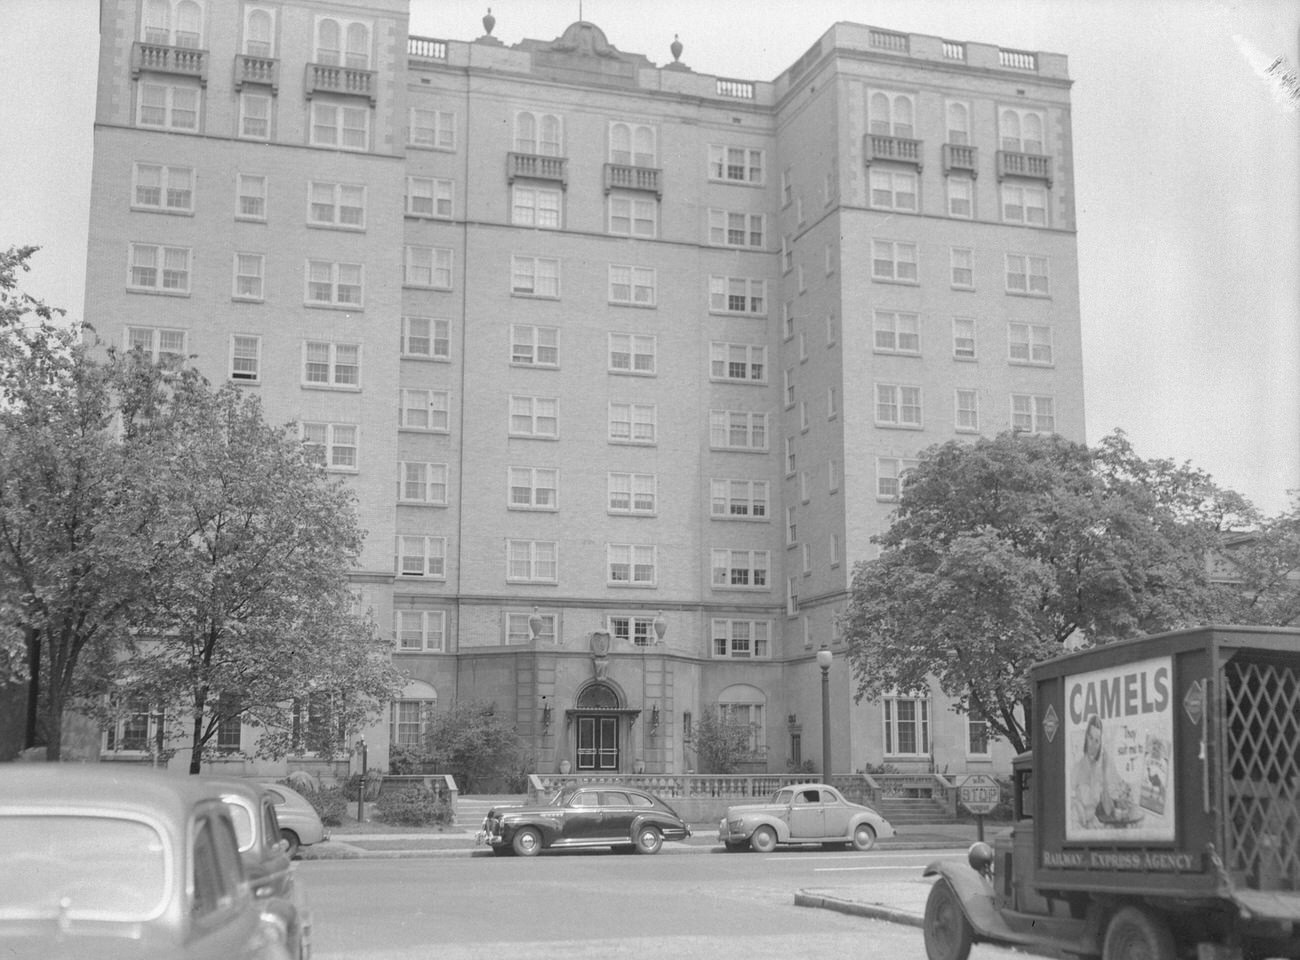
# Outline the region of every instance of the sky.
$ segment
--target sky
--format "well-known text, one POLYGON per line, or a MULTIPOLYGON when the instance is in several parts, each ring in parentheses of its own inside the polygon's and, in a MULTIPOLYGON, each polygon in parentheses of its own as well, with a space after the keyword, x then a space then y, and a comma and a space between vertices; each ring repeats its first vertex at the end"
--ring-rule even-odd
MULTIPOLYGON (((1300 485, 1300 92, 1290 96, 1268 69, 1275 61, 1300 76, 1300 5, 1293 0, 704 0, 410 0, 410 34, 452 40, 477 39, 489 4, 496 21, 492 34, 509 46, 525 38, 552 40, 578 18, 594 22, 616 48, 667 65, 674 35, 683 43, 682 62, 702 73, 746 80, 774 80, 837 21, 1069 56, 1088 443, 1122 428, 1141 456, 1189 463, 1245 496, 1270 517, 1291 508, 1300 485)), ((83 310, 100 0, 0 0, 0 69, 10 95, 0 99, 0 247, 35 244, 42 248, 20 287, 79 320, 83 310)))

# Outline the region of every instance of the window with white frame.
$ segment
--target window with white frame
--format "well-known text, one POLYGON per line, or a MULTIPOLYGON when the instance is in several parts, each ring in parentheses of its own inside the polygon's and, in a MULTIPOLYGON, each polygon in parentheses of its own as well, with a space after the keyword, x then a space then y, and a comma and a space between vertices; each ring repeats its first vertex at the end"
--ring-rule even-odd
POLYGON ((655 405, 611 401, 608 406, 608 440, 617 443, 652 444, 656 442, 656 427, 657 417, 655 405))
POLYGON ((883 702, 884 755, 888 757, 905 757, 928 756, 931 750, 929 704, 928 699, 920 698, 884 697, 883 702))
POLYGON ((390 744, 417 749, 421 748, 426 736, 428 719, 437 703, 436 699, 403 699, 391 701, 390 718, 390 744))
POLYGON ((657 277, 655 268, 628 265, 610 264, 609 269, 609 302, 615 304, 641 306, 655 306, 657 298, 657 277))
POLYGON ((550 229, 560 228, 561 223, 561 190, 521 184, 515 184, 512 189, 512 224, 550 229))
POLYGON ((796 445, 795 438, 791 436, 787 436, 784 442, 785 460, 785 472, 787 476, 794 476, 797 464, 796 445))
POLYGON ((793 197, 792 172, 791 168, 787 167, 781 172, 780 184, 781 206, 785 207, 792 203, 793 197))
POLYGON ((512 539, 507 541, 507 580, 511 582, 531 582, 554 583, 558 582, 558 545, 555 541, 523 540, 512 539))
MULTIPOLYGON (((446 611, 434 610, 396 610, 395 615, 395 629, 396 651, 404 653, 444 652, 446 638, 445 623, 446 611)), ((413 558, 412 567, 416 566, 413 558)), ((410 574, 418 576, 422 574, 410 574)))
POLYGON ((889 136, 910 139, 914 136, 915 103, 912 94, 876 90, 869 93, 868 108, 869 132, 874 135, 889 136))
POLYGON ((450 179, 423 177, 407 177, 406 214, 411 216, 444 219, 449 219, 453 216, 454 194, 454 181, 450 179))
POLYGON ((1013 362, 1041 365, 1051 365, 1053 361, 1052 339, 1051 326, 1044 324, 1008 323, 1009 360, 1013 362))
POLYGON ((917 428, 922 427, 922 405, 921 388, 917 386, 898 384, 877 383, 875 389, 876 402, 875 419, 877 425, 917 428))
POLYGON ((750 316, 767 316, 766 280, 715 275, 709 277, 709 312, 740 314, 750 316))
POLYGON ((640 515, 654 515, 657 511, 657 477, 653 474, 646 474, 619 472, 609 472, 607 476, 608 511, 612 513, 640 515))
POLYGON ((792 577, 787 579, 786 610, 786 614, 790 617, 797 616, 799 609, 798 580, 792 577))
POLYGON ((416 316, 403 316, 402 321, 401 356, 408 357, 449 360, 450 335, 450 321, 446 319, 416 316))
POLYGON ((442 390, 403 388, 399 392, 400 401, 399 414, 399 429, 445 433, 449 431, 450 417, 449 391, 442 390))
POLYGON ((409 112, 408 137, 408 145, 448 151, 456 150, 457 118, 454 111, 412 107, 409 112))
POLYGON ((127 326, 123 332, 126 350, 139 350, 151 361, 155 363, 163 362, 169 365, 175 365, 183 362, 186 357, 187 334, 184 330, 138 326, 127 326))
POLYGON ((839 490, 840 486, 842 471, 841 461, 837 459, 830 459, 828 462, 828 489, 829 493, 835 493, 839 490))
POLYGON ((967 732, 967 755, 971 757, 986 757, 990 755, 990 737, 989 724, 977 710, 971 709, 965 716, 967 732))
POLYGON ((781 238, 781 258, 782 272, 788 274, 794 269, 794 262, 793 237, 786 235, 781 238))
POLYGON ((1032 395, 1017 395, 1013 394, 1011 398, 1011 415, 1013 431, 1043 434, 1053 433, 1055 429, 1054 398, 1050 396, 1032 395))
POLYGON ((763 214, 731 211, 711 207, 708 211, 708 243, 713 246, 761 249, 765 247, 765 219, 763 214))
POLYGON ((785 408, 789 409, 794 406, 796 399, 796 388, 793 367, 786 367, 783 372, 783 403, 785 408))
POLYGON ((619 586, 654 586, 657 578, 656 553, 657 549, 654 545, 609 543, 607 547, 607 584, 619 586))
POLYGON ((398 502, 406 504, 434 505, 445 506, 448 502, 448 465, 444 463, 437 463, 410 461, 398 461, 398 502))
POLYGON ((364 185, 311 180, 309 184, 309 196, 307 222, 313 226, 339 227, 349 229, 365 229, 366 189, 364 185))
POLYGON ((770 572, 770 550, 756 550, 716 548, 711 550, 712 587, 716 589, 768 589, 770 572))
POLYGON ((712 449, 763 452, 768 451, 768 414, 759 412, 727 410, 710 410, 710 445, 712 449))
POLYGON ((1036 184, 1026 184, 1003 182, 1001 188, 1002 217, 1005 222, 1042 226, 1047 223, 1047 194, 1045 188, 1036 184))
POLYGON ((345 66, 356 69, 368 69, 370 64, 370 44, 371 28, 368 21, 346 20, 333 17, 319 17, 315 25, 315 62, 323 65, 345 66))
POLYGON ((267 216, 267 180, 264 175, 244 174, 237 174, 237 188, 236 219, 244 220, 265 221, 267 216))
POLYGON ((799 414, 800 428, 801 432, 805 432, 809 429, 810 425, 808 409, 808 404, 806 400, 799 401, 799 414))
POLYGON ((1018 108, 1004 107, 999 109, 999 141, 1001 150, 1040 155, 1044 153, 1044 120, 1042 112, 1018 108))
POLYGON ((658 201, 652 198, 636 194, 612 191, 608 199, 608 217, 607 232, 613 235, 652 238, 657 235, 658 201))
POLYGON ((396 537, 396 573, 401 577, 415 577, 442 580, 446 577, 446 537, 402 535, 396 537))
POLYGON ((840 534, 832 532, 829 543, 829 557, 831 569, 839 566, 841 561, 841 539, 840 534))
POLYGON ((508 510, 531 510, 554 511, 558 509, 558 470, 553 468, 524 467, 512 466, 508 468, 508 510))
POLYGON ((955 429, 959 432, 978 432, 979 426, 978 393, 975 389, 956 389, 955 394, 955 429))
POLYGON ((732 478, 721 478, 710 480, 711 517, 715 519, 727 519, 768 521, 770 508, 770 487, 767 481, 732 478))
POLYGON ((811 544, 805 541, 801 546, 801 571, 804 576, 810 576, 812 567, 812 559, 811 544))
POLYGON ((320 260, 308 260, 306 264, 306 304, 312 306, 362 307, 363 303, 364 279, 363 265, 356 263, 349 263, 320 260))
POLYGON ((838 416, 839 410, 838 391, 836 386, 830 385, 827 390, 827 419, 834 419, 838 416))
POLYGON ((876 352, 920 355, 919 314, 899 311, 877 310, 874 313, 874 348, 876 352))
POLYGON ((302 383, 307 386, 341 387, 355 389, 360 387, 360 343, 338 343, 330 341, 305 341, 303 349, 304 362, 302 383))
POLYGON ((261 337, 256 335, 244 335, 236 334, 231 336, 229 378, 235 382, 255 383, 260 381, 261 337))
POLYGON ((511 345, 510 363, 514 365, 548 368, 558 368, 559 328, 555 327, 526 324, 512 324, 510 329, 511 345))
POLYGON ((200 50, 202 46, 202 6, 194 0, 148 0, 143 5, 141 23, 142 33, 140 38, 146 43, 200 50))
POLYGON ((453 249, 445 248, 404 245, 404 285, 446 290, 450 290, 452 286, 453 249))
POLYGON ((138 162, 133 165, 132 209, 172 213, 192 213, 194 209, 194 171, 192 167, 185 166, 138 162))
POLYGON ((198 131, 201 89, 196 85, 179 82, 166 83, 142 81, 138 84, 137 126, 141 127, 180 131, 198 131))
POLYGON ((255 301, 262 301, 264 297, 265 256, 263 254, 236 252, 233 258, 233 278, 232 295, 235 299, 255 301))
POLYGON ((953 355, 955 359, 964 360, 976 360, 976 321, 971 318, 954 317, 952 321, 953 345, 953 355))
POLYGON ((971 141, 970 134, 970 108, 967 103, 959 101, 947 101, 945 109, 945 114, 947 135, 946 142, 955 145, 969 145, 971 141))
MULTIPOLYGON (((747 727, 750 732, 745 748, 746 756, 755 759, 760 759, 766 756, 765 729, 763 718, 763 702, 720 702, 718 706, 719 718, 724 724, 747 727)), ((755 690, 754 695, 761 695, 755 690)))
POLYGON ((1042 296, 1048 296, 1050 292, 1049 285, 1049 261, 1047 257, 1022 254, 1006 254, 1006 288, 1008 292, 1042 296))
POLYGON ((271 132, 271 112, 272 98, 268 95, 246 90, 239 93, 238 137, 246 139, 269 140, 271 132))
POLYGON ((610 333, 609 338, 609 371, 613 373, 628 374, 654 375, 656 371, 657 337, 650 335, 643 335, 610 333))
POLYGON ((101 747, 102 753, 143 755, 162 752, 165 733, 165 714, 152 705, 144 697, 124 697, 114 698, 114 720, 104 729, 101 747))
POLYGON ((712 380, 719 381, 763 384, 767 383, 766 345, 744 344, 714 341, 710 345, 710 376, 712 380))
POLYGON ((358 467, 358 427, 354 424, 322 422, 303 422, 301 426, 303 442, 309 453, 331 470, 355 472, 358 467))
POLYGON ((973 181, 970 177, 950 175, 946 180, 948 214, 952 217, 970 219, 973 215, 973 181))
POLYGON ((905 475, 917 466, 918 461, 914 459, 880 457, 876 459, 876 496, 877 500, 894 501, 899 500, 905 475))
MULTIPOLYGON (((531 622, 533 614, 518 612, 506 612, 506 645, 519 645, 534 642, 531 622)), ((554 645, 558 642, 558 616, 553 613, 538 612, 541 624, 536 637, 537 644, 554 645)))
POLYGON ((339 712, 339 696, 337 691, 322 690, 294 697, 292 702, 291 739, 291 755, 312 757, 331 754, 335 748, 346 740, 347 731, 342 727, 343 720, 339 712))
POLYGON ((916 243, 884 240, 872 240, 872 279, 914 284, 918 282, 918 251, 916 243))
POLYGON ((511 262, 511 291, 513 295, 557 299, 560 295, 560 259, 554 258, 512 255, 511 262))
POLYGON ((652 126, 619 121, 611 123, 609 129, 609 162, 615 164, 645 167, 656 167, 656 132, 652 126))
POLYGON ((917 199, 918 177, 914 170, 895 170, 877 164, 870 167, 869 180, 871 206, 878 209, 885 209, 900 212, 915 212, 917 208, 917 199))
POLYGON ((217 752, 221 754, 238 753, 242 747, 242 713, 245 706, 240 695, 224 692, 216 696, 215 713, 217 720, 215 743, 217 752))
POLYGON ((759 185, 764 182, 764 150, 722 145, 709 145, 708 150, 708 173, 711 180, 759 185))
POLYGON ((520 111, 515 115, 514 149, 517 153, 536 155, 558 157, 563 155, 562 142, 562 118, 554 114, 525 111, 520 111))
POLYGON ((137 292, 163 293, 177 295, 188 295, 190 291, 191 263, 191 249, 184 247, 139 243, 131 243, 129 247, 129 270, 127 282, 128 289, 137 292))
POLYGON ((267 7, 245 7, 243 50, 244 54, 251 57, 270 58, 274 55, 273 39, 274 33, 274 9, 267 7))
POLYGON ((788 300, 783 303, 782 312, 782 333, 783 339, 788 341, 794 337, 796 324, 796 317, 793 302, 788 300))
POLYGON ((558 399, 546 397, 511 395, 509 399, 509 432, 511 436, 555 439, 558 434, 558 399))
POLYGON ((343 102, 334 102, 321 97, 318 93, 311 106, 310 145, 315 146, 335 147, 343 150, 360 151, 368 150, 370 129, 370 108, 343 102))
POLYGON ((953 288, 962 289, 974 289, 973 258, 973 252, 972 248, 952 247, 950 251, 950 284, 953 288))
POLYGON ((771 622, 763 620, 712 618, 711 625, 713 657, 726 658, 757 659, 767 658, 770 653, 770 644, 771 622))
POLYGON ((654 629, 654 617, 640 616, 614 615, 607 618, 607 623, 612 639, 620 644, 624 643, 639 647, 652 646, 656 640, 654 629))
POLYGON ((787 506, 785 512, 785 522, 786 546, 794 546, 798 541, 798 533, 797 510, 795 506, 787 506))
POLYGON ((837 320, 834 311, 827 313, 826 322, 826 343, 828 348, 833 346, 838 342, 837 320))

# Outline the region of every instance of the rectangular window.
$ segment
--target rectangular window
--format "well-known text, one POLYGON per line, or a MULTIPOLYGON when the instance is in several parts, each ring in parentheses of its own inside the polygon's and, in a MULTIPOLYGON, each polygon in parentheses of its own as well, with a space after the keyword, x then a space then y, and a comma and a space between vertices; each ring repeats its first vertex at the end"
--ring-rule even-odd
POLYGON ((401 461, 398 465, 398 501, 407 504, 440 505, 445 506, 448 502, 448 465, 443 463, 434 463, 407 461, 401 461))
POLYGON ((607 581, 610 585, 623 586, 654 586, 656 582, 656 547, 649 545, 627 544, 607 544, 607 581))
POLYGON ((990 753, 990 739, 988 722, 976 711, 972 711, 966 715, 967 725, 967 755, 973 757, 987 757, 990 753))
POLYGON ((329 469, 333 470, 355 472, 358 467, 358 427, 354 424, 315 422, 303 422, 301 426, 303 443, 307 450, 329 469))
POLYGON ((616 304, 640 306, 655 306, 657 298, 657 283, 656 270, 652 268, 610 264, 609 269, 609 302, 616 304))
POLYGON ((399 429, 445 433, 449 431, 450 415, 449 391, 437 390, 402 388, 400 392, 399 429))
POLYGON ((511 324, 511 364, 537 367, 558 368, 558 354, 559 328, 526 324, 511 324))
MULTIPOLYGON (((832 533, 830 539, 829 545, 830 559, 830 566, 833 568, 839 567, 841 560, 841 538, 839 533, 832 533)), ((836 629, 838 634, 838 625, 836 629)))
POLYGON ((427 718, 435 702, 431 700, 395 700, 391 702, 390 723, 390 743, 419 750, 425 737, 427 726, 427 718))
MULTIPOLYGON (((533 629, 531 622, 533 615, 529 613, 519 613, 509 612, 506 616, 506 644, 511 645, 531 644, 534 640, 533 629)), ((558 615, 550 613, 538 613, 541 623, 535 638, 538 644, 555 645, 558 641, 558 615)))
POLYGON ((306 267, 306 290, 305 301, 307 305, 322 306, 334 306, 360 308, 363 304, 364 279, 363 266, 358 263, 346 263, 317 260, 308 260, 306 267))
MULTIPOLYGON (((395 614, 395 639, 397 652, 414 653, 445 652, 445 612, 429 610, 398 610, 395 614)), ((405 703, 416 703, 414 700, 405 703)))
POLYGON ((554 299, 560 297, 560 259, 514 255, 511 261, 511 291, 513 295, 554 299))
POLYGON ((134 291, 188 295, 190 291, 190 272, 191 252, 190 248, 138 243, 131 243, 129 249, 129 269, 127 287, 134 291))
POLYGON ((710 378, 715 381, 738 382, 758 384, 766 383, 766 345, 741 344, 715 341, 710 344, 710 378))
POLYGON ((976 323, 974 319, 966 318, 954 318, 952 322, 953 338, 953 354, 956 359, 967 360, 972 360, 976 358, 976 323))
POLYGON ((610 194, 608 204, 608 233, 615 235, 654 238, 657 234, 658 202, 654 199, 615 192, 610 194))
POLYGON ((786 546, 794 546, 798 542, 797 531, 798 533, 797 514, 795 506, 787 506, 785 515, 786 546))
POLYGON ((509 432, 511 436, 546 438, 553 439, 558 436, 558 400, 554 398, 512 395, 509 399, 509 432))
POLYGON ((830 493, 836 493, 839 489, 842 469, 840 460, 835 459, 828 460, 828 489, 830 493))
POLYGON ((884 756, 929 756, 930 750, 929 700, 923 699, 908 699, 891 697, 883 699, 884 723, 884 756))
POLYGON ((952 247, 950 251, 950 286, 959 289, 974 289, 973 268, 973 252, 972 248, 952 247))
POLYGON ((948 214, 952 217, 970 219, 973 214, 973 182, 969 177, 949 176, 947 180, 947 192, 948 214))
POLYGON ((919 315, 912 313, 878 310, 874 314, 874 348, 876 352, 896 353, 914 355, 920 355, 919 332, 919 315))
POLYGON ((876 424, 883 426, 922 427, 921 388, 916 386, 877 383, 875 391, 876 397, 876 424))
POLYGON ((608 620, 608 626, 612 639, 621 644, 628 644, 639 647, 653 646, 656 641, 656 635, 654 631, 654 618, 641 616, 610 616, 608 620))
POLYGON ((517 510, 537 510, 554 511, 558 509, 558 470, 552 468, 512 467, 508 468, 508 509, 517 510))
POLYGON ((305 341, 304 346, 304 368, 302 384, 312 386, 358 388, 360 384, 360 345, 355 343, 338 343, 326 341, 305 341))
POLYGON ((264 255, 251 253, 234 253, 234 270, 232 296, 236 299, 258 301, 264 300, 264 281, 265 259, 264 255))
POLYGON ((715 519, 735 519, 768 521, 769 517, 769 485, 767 481, 722 478, 710 480, 711 516, 715 519))
POLYGON ((748 760, 761 760, 766 757, 765 730, 763 715, 763 703, 718 703, 719 719, 725 724, 733 723, 748 728, 750 732, 748 739, 744 746, 744 754, 748 760))
POLYGON ((267 181, 265 176, 259 175, 239 174, 237 178, 237 196, 236 219, 265 221, 267 216, 267 181))
POLYGON ((787 476, 793 476, 796 471, 797 461, 795 437, 786 437, 784 442, 785 452, 785 472, 787 476))
POLYGON ((894 241, 872 240, 872 279, 914 284, 919 281, 917 244, 894 241))
POLYGON ((955 394, 955 429, 959 432, 979 432, 978 394, 976 390, 956 389, 955 394))
POLYGON ((1051 396, 1012 395, 1012 431, 1047 434, 1055 432, 1054 400, 1051 396))
POLYGON ((744 411, 718 410, 710 410, 710 446, 714 449, 766 452, 768 448, 768 415, 764 413, 744 411))
POLYGON ((254 335, 236 335, 231 337, 230 370, 230 379, 239 382, 260 382, 260 355, 261 337, 254 335))
POLYGON ((711 553, 712 585, 714 589, 760 589, 765 590, 769 589, 770 552, 765 550, 749 550, 713 549, 711 553))
POLYGON ((454 193, 454 181, 449 179, 418 177, 407 177, 406 214, 411 216, 444 219, 449 219, 453 216, 454 193))
POLYGON ((512 191, 512 223, 516 225, 531 226, 548 229, 558 229, 561 224, 561 190, 551 189, 516 184, 512 191))
POLYGON ((812 562, 811 545, 805 541, 801 546, 801 571, 804 576, 809 576, 811 573, 812 562))
POLYGON ((794 578, 787 578, 786 610, 787 616, 793 617, 798 615, 799 608, 798 581, 794 578))
POLYGON ((828 387, 827 394, 827 419, 833 419, 838 416, 839 408, 837 388, 833 385, 828 387))
POLYGON ((270 136, 271 108, 272 98, 267 95, 245 91, 240 93, 239 102, 239 136, 246 139, 267 140, 270 136))
POLYGON ((913 459, 887 458, 876 458, 876 496, 878 500, 896 501, 900 496, 904 476, 917 465, 917 461, 913 459))
POLYGON ((446 290, 452 289, 453 249, 405 245, 404 250, 404 266, 403 283, 408 286, 425 287, 446 290))
POLYGON ((142 127, 183 131, 197 131, 200 102, 200 87, 184 84, 168 84, 141 81, 138 86, 137 125, 142 127))
POLYGON ((630 373, 648 375, 655 375, 656 369, 657 337, 650 335, 616 334, 612 332, 609 336, 609 371, 616 373, 630 373))
POLYGON ((1006 291, 1039 296, 1049 296, 1048 258, 1022 254, 1007 254, 1006 259, 1006 291))
POLYGON ((456 146, 456 114, 452 111, 419 108, 411 107, 409 117, 408 144, 412 146, 424 147, 442 150, 454 150, 456 146))
POLYGON ((607 477, 608 511, 612 513, 646 515, 654 515, 657 510, 657 477, 653 474, 619 473, 609 473, 607 477))
POLYGON ((769 621, 761 620, 718 619, 714 618, 712 622, 713 657, 756 659, 769 657, 771 625, 769 621))
POLYGON ((133 209, 178 213, 192 213, 194 208, 194 172, 192 167, 145 163, 135 163, 133 170, 133 189, 131 205, 133 209))
POLYGON ((446 578, 446 537, 397 535, 396 540, 396 574, 401 577, 416 577, 441 580, 446 578))
POLYGON ((402 321, 402 331, 401 352, 402 356, 435 359, 449 359, 450 334, 449 329, 450 321, 445 319, 411 316, 403 316, 402 321))
POLYGON ((154 363, 164 362, 170 365, 181 364, 187 357, 187 335, 184 330, 133 326, 127 326, 125 330, 125 345, 128 350, 138 349, 154 363))
POLYGON ((708 212, 708 243, 714 246, 762 249, 765 245, 765 223, 763 214, 727 211, 722 209, 710 208, 708 212))
POLYGON ((337 227, 352 229, 365 229, 366 188, 362 185, 319 181, 311 181, 309 185, 309 201, 307 221, 310 225, 337 227))
POLYGON ((145 699, 138 697, 126 698, 124 708, 117 709, 118 718, 105 730, 102 748, 105 753, 128 753, 137 754, 152 753, 162 748, 165 715, 155 710, 145 699))
POLYGON ((918 179, 915 172, 891 170, 878 166, 871 166, 869 177, 871 206, 878 209, 884 209, 902 212, 915 212, 917 208, 917 189, 918 179))
POLYGON ((796 388, 793 367, 787 367, 783 372, 783 389, 784 405, 788 410, 794 406, 796 399, 796 388))
POLYGON ((558 583, 558 544, 553 541, 513 540, 507 540, 507 580, 511 582, 531 582, 558 583))
POLYGON ((217 713, 219 717, 216 736, 216 748, 218 753, 238 753, 242 748, 242 714, 243 704, 239 696, 223 692, 217 699, 217 713))
POLYGON ((368 107, 325 101, 318 97, 311 104, 310 144, 314 146, 334 147, 345 150, 363 151, 368 149, 369 141, 370 111, 368 107))
POLYGON ((709 279, 709 312, 720 313, 732 313, 753 316, 767 316, 766 280, 764 280, 713 275, 709 279))
POLYGON ((1011 362, 1041 365, 1051 365, 1053 360, 1051 328, 1047 325, 1018 323, 1008 323, 1009 358, 1011 362))
POLYGON ((720 145, 709 145, 709 179, 738 183, 759 184, 764 183, 764 154, 762 150, 720 145))
POLYGON ((1046 225, 1046 190, 1041 186, 1029 184, 1023 185, 1004 182, 1001 186, 1002 215, 1005 222, 1039 226, 1046 225))
POLYGON ((613 443, 654 444, 656 440, 656 408, 654 404, 641 404, 621 402, 610 402, 608 409, 608 438, 613 443))

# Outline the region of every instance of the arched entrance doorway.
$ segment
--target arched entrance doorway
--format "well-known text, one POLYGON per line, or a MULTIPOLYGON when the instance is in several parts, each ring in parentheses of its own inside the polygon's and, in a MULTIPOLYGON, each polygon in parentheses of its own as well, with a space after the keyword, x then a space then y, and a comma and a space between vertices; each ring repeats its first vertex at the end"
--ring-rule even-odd
POLYGON ((633 716, 638 712, 620 708, 620 699, 616 691, 607 684, 595 681, 579 692, 572 715, 576 725, 575 758, 577 771, 613 772, 620 770, 622 742, 622 717, 633 716))

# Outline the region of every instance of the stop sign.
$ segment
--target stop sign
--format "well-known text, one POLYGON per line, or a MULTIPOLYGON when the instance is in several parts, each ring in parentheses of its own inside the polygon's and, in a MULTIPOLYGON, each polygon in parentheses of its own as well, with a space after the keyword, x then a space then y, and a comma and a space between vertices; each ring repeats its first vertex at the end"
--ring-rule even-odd
POLYGON ((965 777, 958 785, 958 799, 967 810, 973 814, 980 815, 991 813, 999 804, 1001 797, 1001 790, 996 780, 992 776, 976 774, 965 777))

